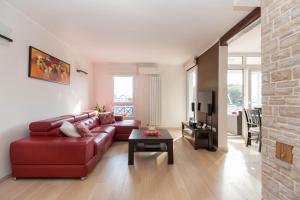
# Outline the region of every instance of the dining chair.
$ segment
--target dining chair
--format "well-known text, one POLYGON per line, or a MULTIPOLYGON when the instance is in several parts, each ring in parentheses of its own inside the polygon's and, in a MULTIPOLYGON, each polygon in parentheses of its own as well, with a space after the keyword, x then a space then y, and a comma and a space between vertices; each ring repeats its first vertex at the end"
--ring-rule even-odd
POLYGON ((261 113, 259 109, 244 109, 245 117, 246 115, 247 126, 248 132, 247 130, 248 135, 247 133, 246 147, 248 147, 254 139, 256 143, 259 143, 259 152, 261 152, 261 113))

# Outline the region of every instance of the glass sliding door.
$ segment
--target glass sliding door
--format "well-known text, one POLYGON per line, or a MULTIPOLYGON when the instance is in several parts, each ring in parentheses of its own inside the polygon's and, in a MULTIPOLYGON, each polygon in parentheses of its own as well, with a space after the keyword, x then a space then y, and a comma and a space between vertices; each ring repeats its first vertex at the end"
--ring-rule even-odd
POLYGON ((228 96, 227 95, 228 101, 228 112, 232 113, 242 109, 244 100, 243 101, 244 93, 244 81, 243 70, 241 69, 231 69, 233 70, 228 70, 227 84, 228 96))
MULTIPOLYGON (((187 113, 187 120, 194 117, 194 112, 192 112, 191 107, 191 103, 194 102, 196 103, 197 101, 197 66, 195 66, 187 71, 187 103, 186 107, 187 113)), ((195 107, 196 109, 196 106, 195 107)))

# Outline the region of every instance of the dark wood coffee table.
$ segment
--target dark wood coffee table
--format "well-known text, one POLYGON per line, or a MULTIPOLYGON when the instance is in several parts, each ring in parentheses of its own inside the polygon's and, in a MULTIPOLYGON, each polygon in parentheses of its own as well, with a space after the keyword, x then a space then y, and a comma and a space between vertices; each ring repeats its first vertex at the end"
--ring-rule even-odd
POLYGON ((172 137, 167 130, 161 129, 160 131, 160 135, 158 136, 144 136, 143 129, 133 129, 129 138, 128 143, 129 141, 128 150, 128 165, 133 165, 134 163, 134 152, 168 152, 168 164, 172 164, 174 163, 173 150, 173 139, 172 137))

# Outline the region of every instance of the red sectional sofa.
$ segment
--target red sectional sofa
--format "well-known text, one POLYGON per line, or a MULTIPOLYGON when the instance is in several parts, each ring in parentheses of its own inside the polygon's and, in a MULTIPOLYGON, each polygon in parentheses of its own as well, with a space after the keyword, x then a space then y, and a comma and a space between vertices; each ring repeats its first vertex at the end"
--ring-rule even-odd
POLYGON ((96 112, 92 111, 93 112, 86 112, 79 115, 67 115, 40 121, 34 122, 29 125, 30 133, 29 137, 13 142, 10 146, 10 156, 12 167, 12 176, 16 177, 86 177, 102 156, 108 149, 115 140, 127 140, 132 130, 140 128, 141 122, 138 120, 123 120, 123 118, 119 116, 115 117, 116 121, 115 123, 106 125, 101 125, 96 112), (72 123, 79 122, 88 127, 95 137, 86 137, 78 138, 66 137, 59 129, 62 124, 66 120, 72 123))

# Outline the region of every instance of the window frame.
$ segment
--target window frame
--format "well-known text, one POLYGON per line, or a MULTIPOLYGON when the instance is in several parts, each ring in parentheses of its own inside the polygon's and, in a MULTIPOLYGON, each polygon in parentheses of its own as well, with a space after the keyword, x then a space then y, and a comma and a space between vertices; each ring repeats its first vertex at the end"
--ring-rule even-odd
POLYGON ((237 55, 239 54, 235 55, 236 54, 232 55, 229 55, 228 58, 228 64, 227 62, 228 66, 230 65, 231 66, 242 66, 244 63, 244 59, 242 55, 237 55), (229 59, 230 57, 235 58, 233 57, 240 58, 241 58, 241 61, 243 61, 239 64, 231 64, 229 63, 229 59))
POLYGON ((248 55, 244 56, 245 61, 245 65, 248 66, 261 66, 262 64, 261 55, 257 56, 253 55, 248 55), (248 64, 247 62, 247 58, 259 58, 260 56, 260 64, 248 64))
POLYGON ((135 110, 135 76, 131 74, 114 74, 112 77, 113 86, 112 89, 112 94, 113 92, 112 99, 112 111, 114 110, 114 106, 133 106, 133 115, 131 116, 126 116, 127 119, 132 119, 134 118, 136 113, 135 110), (115 83, 114 78, 116 77, 132 77, 132 101, 130 102, 116 102, 114 96, 115 95, 114 93, 115 83))
POLYGON ((243 104, 245 108, 251 108, 251 71, 261 71, 261 66, 263 65, 257 65, 247 64, 246 62, 246 58, 249 57, 261 57, 261 53, 248 53, 244 52, 246 53, 230 53, 229 52, 228 57, 239 57, 239 56, 243 57, 243 64, 241 65, 229 65, 228 63, 228 70, 241 69, 244 71, 243 78, 243 91, 244 97, 243 104))
MULTIPOLYGON (((250 68, 248 71, 248 97, 249 95, 248 100, 248 107, 250 107, 251 108, 253 104, 252 99, 252 72, 260 72, 261 74, 261 75, 262 76, 262 73, 261 69, 254 68, 250 68)), ((263 77, 261 77, 261 88, 260 90, 262 93, 262 78, 263 77)), ((260 108, 262 105, 262 100, 261 98, 260 100, 260 108)), ((262 94, 261 92, 261 97, 262 99, 262 94)))

